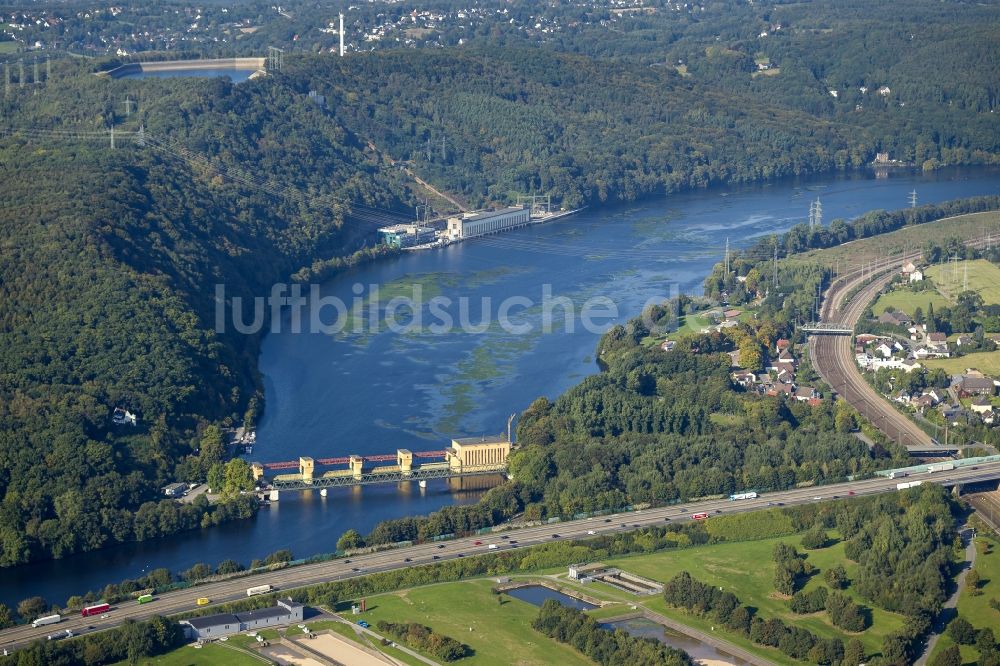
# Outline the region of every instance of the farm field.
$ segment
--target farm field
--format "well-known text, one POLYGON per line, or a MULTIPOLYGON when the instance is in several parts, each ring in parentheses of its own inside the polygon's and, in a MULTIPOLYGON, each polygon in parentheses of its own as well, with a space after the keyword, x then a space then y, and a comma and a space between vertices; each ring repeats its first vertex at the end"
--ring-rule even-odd
POLYGON ((925 270, 926 275, 932 278, 938 290, 943 294, 953 299, 964 290, 965 283, 967 278, 968 289, 979 293, 985 304, 1000 304, 1000 268, 984 259, 966 261, 959 261, 954 263, 934 265, 925 270))
POLYGON ((928 305, 932 303, 935 309, 951 305, 950 301, 935 290, 925 290, 917 292, 906 290, 897 290, 881 295, 872 307, 873 313, 877 316, 885 312, 890 306, 896 310, 901 310, 912 316, 917 307, 921 308, 925 314, 928 310, 928 305))
MULTIPOLYGON (((960 595, 957 608, 960 616, 965 618, 977 629, 991 628, 996 636, 1000 636, 1000 612, 992 608, 989 603, 992 598, 1000 599, 1000 542, 991 537, 978 537, 976 542, 984 544, 985 552, 981 549, 977 556, 975 568, 982 578, 978 589, 983 593, 975 596, 968 587, 960 595)), ((960 646, 963 664, 975 664, 979 655, 974 646, 960 646)), ((936 643, 932 657, 955 644, 946 632, 936 643)))
POLYGON ((941 241, 950 237, 970 238, 982 236, 984 229, 995 234, 1000 230, 1000 212, 991 211, 964 215, 928 223, 906 227, 893 232, 850 242, 839 246, 796 254, 779 263, 818 264, 832 268, 839 266, 841 272, 857 267, 861 263, 899 254, 908 249, 912 250, 921 248, 929 241, 941 241))
POLYGON ((930 368, 941 368, 950 374, 957 374, 962 373, 969 368, 974 368, 990 376, 1000 376, 1000 350, 989 352, 978 352, 959 357, 935 359, 928 359, 921 362, 930 368))

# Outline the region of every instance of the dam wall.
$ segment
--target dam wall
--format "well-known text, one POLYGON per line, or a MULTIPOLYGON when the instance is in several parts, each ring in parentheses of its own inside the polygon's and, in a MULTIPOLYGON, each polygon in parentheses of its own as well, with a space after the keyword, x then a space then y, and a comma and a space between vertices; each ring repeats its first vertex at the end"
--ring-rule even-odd
POLYGON ((244 57, 243 58, 205 59, 143 62, 125 64, 99 74, 116 78, 142 72, 156 72, 194 70, 218 70, 229 69, 245 71, 252 70, 258 73, 264 73, 266 58, 260 57, 244 57))

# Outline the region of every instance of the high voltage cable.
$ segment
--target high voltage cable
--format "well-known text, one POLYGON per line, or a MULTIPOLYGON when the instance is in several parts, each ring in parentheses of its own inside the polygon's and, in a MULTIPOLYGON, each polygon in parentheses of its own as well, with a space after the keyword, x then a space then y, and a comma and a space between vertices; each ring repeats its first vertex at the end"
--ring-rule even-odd
POLYGON ((330 195, 322 196, 309 195, 291 187, 275 187, 264 179, 250 175, 235 167, 215 163, 204 156, 177 144, 158 139, 145 132, 129 131, 49 129, 41 128, 8 127, 0 129, 0 135, 21 135, 32 138, 91 140, 106 140, 119 137, 141 141, 141 145, 172 156, 193 165, 197 165, 254 190, 258 190, 277 198, 283 198, 307 207, 323 206, 341 210, 347 222, 349 216, 363 222, 379 224, 393 224, 410 218, 406 215, 392 211, 336 198, 330 195))

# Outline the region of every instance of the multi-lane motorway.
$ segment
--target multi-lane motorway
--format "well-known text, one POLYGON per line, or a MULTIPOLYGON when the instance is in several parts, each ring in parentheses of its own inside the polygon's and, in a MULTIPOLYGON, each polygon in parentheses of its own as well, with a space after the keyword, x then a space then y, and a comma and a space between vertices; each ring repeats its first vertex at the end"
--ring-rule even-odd
MULTIPOLYGON (((511 530, 486 536, 462 538, 447 542, 423 544, 353 557, 306 565, 220 582, 201 585, 161 595, 152 603, 140 605, 131 602, 118 604, 104 619, 70 616, 57 624, 34 628, 29 625, 11 628, 0 632, 0 648, 12 649, 67 629, 77 634, 106 629, 117 625, 127 618, 141 620, 156 615, 170 615, 195 609, 198 597, 207 597, 216 603, 246 598, 247 587, 269 584, 282 591, 313 584, 346 579, 376 572, 430 564, 440 561, 515 548, 521 548, 562 539, 577 539, 679 521, 688 521, 694 513, 708 513, 710 517, 725 514, 753 511, 772 506, 787 506, 895 491, 897 480, 880 478, 771 493, 752 500, 732 501, 725 499, 698 501, 666 507, 511 530), (490 544, 497 545, 497 550, 489 549, 490 544)), ((1000 479, 1000 462, 918 476, 923 480, 945 484, 970 483, 1000 479)))

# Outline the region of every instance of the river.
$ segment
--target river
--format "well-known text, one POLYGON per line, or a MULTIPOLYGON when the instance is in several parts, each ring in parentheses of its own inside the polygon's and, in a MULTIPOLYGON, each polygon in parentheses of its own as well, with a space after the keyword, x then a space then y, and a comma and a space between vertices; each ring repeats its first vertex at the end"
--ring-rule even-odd
MULTIPOLYGON (((266 406, 252 459, 270 461, 352 454, 394 453, 397 448, 444 449, 451 437, 501 433, 508 417, 539 396, 555 397, 596 370, 593 351, 600 333, 583 327, 578 311, 588 299, 608 296, 618 315, 600 320, 605 324, 634 317, 647 301, 698 290, 710 267, 722 258, 727 238, 734 249, 807 220, 810 202, 820 197, 826 223, 838 217, 852 218, 874 208, 901 209, 915 188, 920 204, 1000 192, 1000 169, 953 169, 927 174, 897 171, 880 180, 870 172, 806 181, 787 181, 737 188, 717 188, 619 207, 593 208, 562 220, 429 251, 412 253, 345 272, 322 286, 322 293, 351 303, 360 298, 366 308, 378 312, 370 285, 380 285, 381 303, 419 288, 425 300, 438 296, 471 298, 471 321, 478 322, 482 297, 491 297, 490 311, 496 314, 503 300, 515 295, 527 299, 514 307, 510 325, 529 325, 532 331, 515 335, 494 322, 483 333, 367 330, 340 334, 295 332, 287 315, 264 341, 260 363, 266 391, 266 406), (548 333, 540 332, 545 284, 554 298, 567 296, 578 317, 548 333)), ((2 571, 0 601, 9 604, 38 593, 53 602, 163 566, 179 572, 197 562, 216 563, 230 557, 246 563, 281 548, 291 548, 297 557, 332 551, 339 535, 351 526, 364 533, 383 519, 430 512, 450 503, 475 501, 483 489, 451 492, 443 480, 421 489, 414 485, 337 489, 324 499, 315 494, 286 493, 254 520, 2 571)), ((350 317, 350 332, 366 317, 350 317)))

